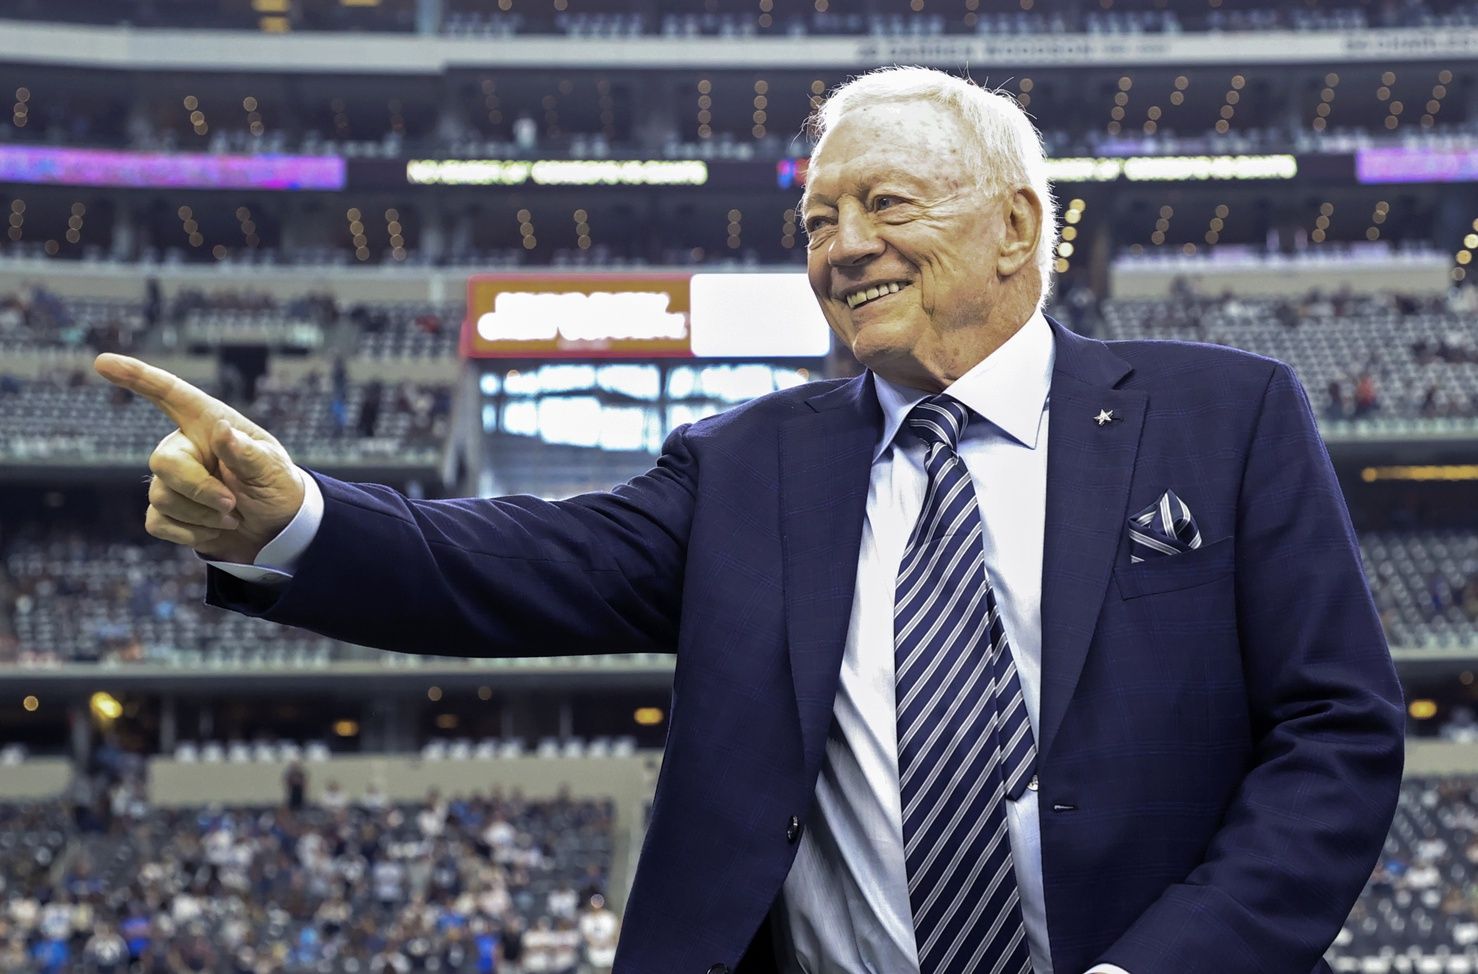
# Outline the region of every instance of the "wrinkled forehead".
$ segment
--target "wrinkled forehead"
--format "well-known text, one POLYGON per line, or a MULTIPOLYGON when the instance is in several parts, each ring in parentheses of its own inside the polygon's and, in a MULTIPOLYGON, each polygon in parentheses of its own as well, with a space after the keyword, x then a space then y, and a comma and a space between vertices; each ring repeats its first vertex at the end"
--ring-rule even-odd
POLYGON ((966 173, 971 144, 965 128, 949 109, 928 100, 885 101, 852 109, 839 117, 818 143, 810 158, 801 204, 834 202, 837 196, 885 180, 905 180, 947 192, 970 180, 966 173))

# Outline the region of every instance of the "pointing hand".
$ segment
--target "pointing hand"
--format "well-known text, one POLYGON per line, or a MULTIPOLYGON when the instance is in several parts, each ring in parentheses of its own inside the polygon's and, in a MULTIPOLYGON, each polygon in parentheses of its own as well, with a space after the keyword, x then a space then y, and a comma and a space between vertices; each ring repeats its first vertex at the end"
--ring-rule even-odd
POLYGON ((261 550, 294 518, 305 496, 299 472, 277 439, 228 405, 166 371, 127 356, 107 353, 97 356, 94 367, 102 377, 149 400, 179 427, 158 443, 148 460, 152 475, 145 526, 157 538, 193 548, 206 558, 250 564, 261 550))

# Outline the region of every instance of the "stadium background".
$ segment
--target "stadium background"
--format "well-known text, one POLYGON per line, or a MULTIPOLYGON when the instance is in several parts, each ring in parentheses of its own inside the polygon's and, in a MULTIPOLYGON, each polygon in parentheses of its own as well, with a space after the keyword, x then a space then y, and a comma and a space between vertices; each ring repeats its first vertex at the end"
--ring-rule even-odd
POLYGON ((1411 744, 1401 806, 1380 864, 1329 956, 1338 971, 1462 973, 1478 968, 1478 330, 1470 261, 1478 246, 1478 120, 1474 113, 1478 4, 1453 0, 357 0, 0 0, 0 493, 0 969, 7 971, 596 971, 605 970, 661 757, 672 660, 663 656, 502 660, 422 658, 355 648, 205 609, 198 563, 142 533, 144 458, 168 426, 150 408, 96 382, 89 362, 102 349, 139 354, 227 398, 277 434, 302 464, 430 497, 517 492, 554 497, 607 486, 645 469, 670 428, 765 392, 858 368, 830 345, 801 280, 805 244, 794 213, 810 147, 801 124, 818 97, 853 73, 886 63, 934 64, 1013 93, 1044 132, 1063 220, 1052 314, 1094 338, 1159 337, 1234 344, 1290 362, 1307 388, 1348 500, 1409 703, 1411 744))

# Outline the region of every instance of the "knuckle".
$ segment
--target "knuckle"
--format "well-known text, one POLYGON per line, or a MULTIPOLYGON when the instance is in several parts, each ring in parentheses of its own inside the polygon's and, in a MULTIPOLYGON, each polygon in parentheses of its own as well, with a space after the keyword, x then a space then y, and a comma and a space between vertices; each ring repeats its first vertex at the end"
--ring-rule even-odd
POLYGON ((157 508, 152 505, 146 510, 145 521, 145 530, 154 537, 164 539, 166 534, 161 533, 167 530, 169 526, 167 520, 157 508))
POLYGON ((194 480, 183 485, 184 489, 180 492, 187 498, 197 502, 203 503, 211 496, 212 492, 208 484, 202 480, 194 480))

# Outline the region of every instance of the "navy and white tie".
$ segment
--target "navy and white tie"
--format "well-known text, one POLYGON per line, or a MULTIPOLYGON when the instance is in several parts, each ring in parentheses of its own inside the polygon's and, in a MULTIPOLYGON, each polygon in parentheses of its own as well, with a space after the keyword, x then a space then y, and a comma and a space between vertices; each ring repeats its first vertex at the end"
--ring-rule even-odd
POLYGON ((905 427, 925 442, 928 483, 923 507, 900 564, 895 603, 895 646, 899 776, 905 857, 921 974, 1028 974, 1032 971, 1009 840, 1005 801, 1018 799, 1034 778, 1036 751, 1022 689, 984 563, 983 526, 973 484, 956 447, 970 415, 968 408, 946 395, 925 399, 910 412, 905 427))

